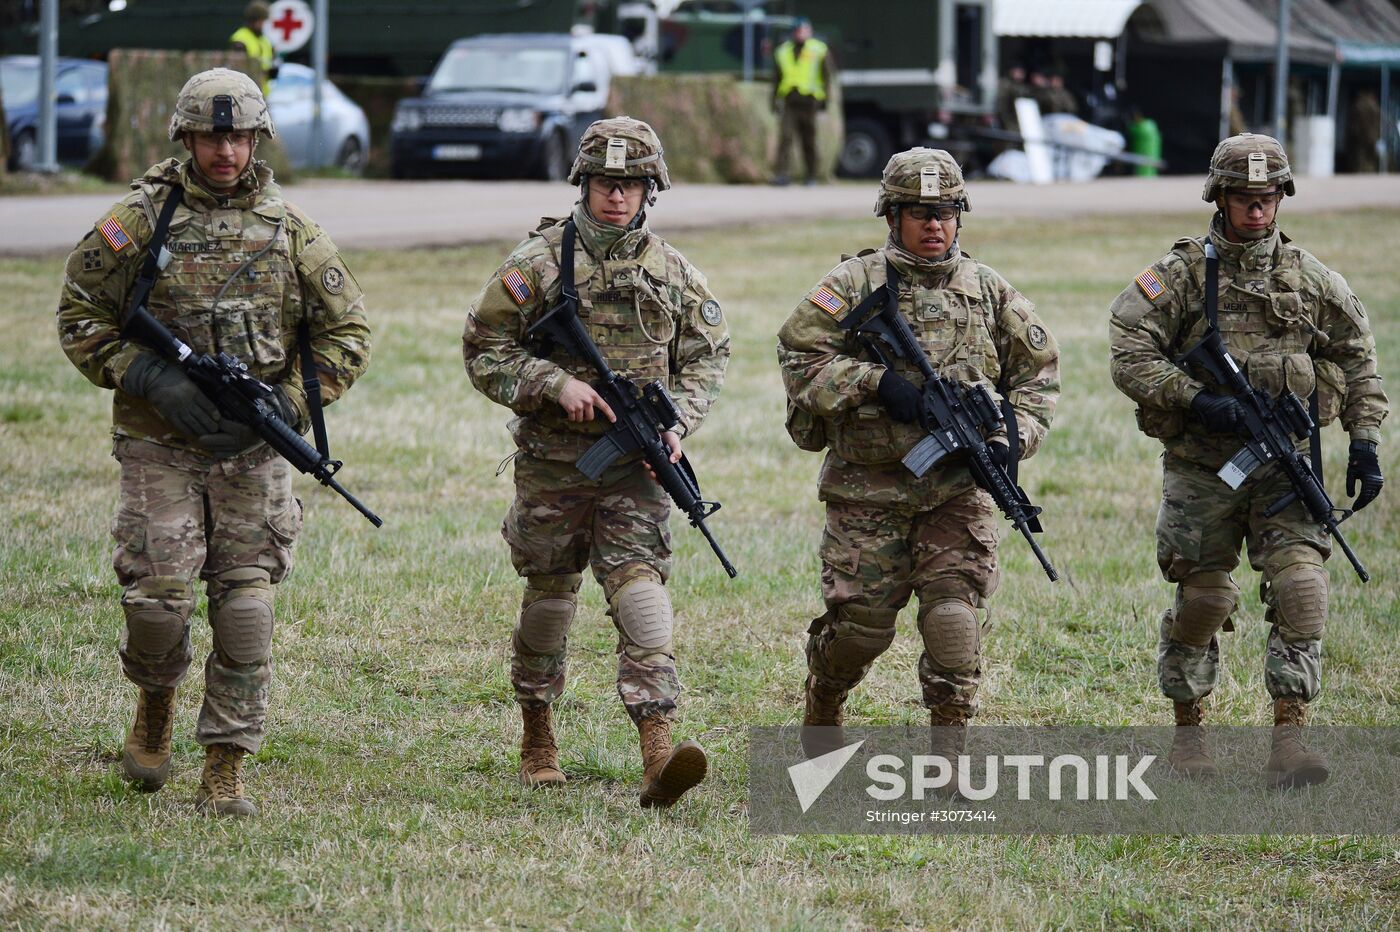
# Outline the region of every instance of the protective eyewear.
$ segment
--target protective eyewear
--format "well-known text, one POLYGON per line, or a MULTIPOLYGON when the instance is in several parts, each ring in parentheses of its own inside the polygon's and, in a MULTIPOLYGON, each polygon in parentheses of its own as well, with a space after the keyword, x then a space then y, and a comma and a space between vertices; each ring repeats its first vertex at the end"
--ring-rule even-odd
POLYGON ((909 217, 919 222, 926 222, 933 219, 943 222, 954 220, 960 215, 960 208, 954 205, 937 205, 916 204, 902 206, 901 210, 909 217))
POLYGON ((621 191, 624 196, 634 195, 643 192, 647 186, 647 180, 635 178, 618 178, 602 176, 592 176, 589 180, 589 187, 592 192, 601 195, 611 196, 614 191, 621 191))
POLYGON ((197 143, 216 150, 221 148, 226 144, 232 149, 241 149, 250 147, 255 137, 255 131, 234 131, 221 133, 209 132, 197 132, 193 134, 197 143))
POLYGON ((1249 212, 1258 209, 1262 211, 1266 211, 1276 206, 1282 198, 1282 192, 1277 190, 1272 192, 1227 192, 1225 196, 1228 203, 1233 207, 1249 212))

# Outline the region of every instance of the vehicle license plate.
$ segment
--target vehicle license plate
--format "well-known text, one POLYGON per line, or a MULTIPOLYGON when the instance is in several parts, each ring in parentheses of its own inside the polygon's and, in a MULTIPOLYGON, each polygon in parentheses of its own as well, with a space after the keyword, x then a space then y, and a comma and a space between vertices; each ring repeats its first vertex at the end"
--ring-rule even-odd
POLYGON ((482 153, 482 148, 478 145, 438 145, 433 148, 433 157, 437 160, 463 161, 480 160, 482 153))

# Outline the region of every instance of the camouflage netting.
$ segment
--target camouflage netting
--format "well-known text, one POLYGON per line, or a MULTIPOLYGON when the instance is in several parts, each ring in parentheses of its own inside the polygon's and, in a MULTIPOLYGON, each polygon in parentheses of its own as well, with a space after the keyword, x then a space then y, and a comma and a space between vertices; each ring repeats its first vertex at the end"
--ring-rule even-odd
MULTIPOLYGON (((261 70, 241 52, 177 51, 131 49, 114 49, 109 56, 107 139, 102 149, 90 161, 87 170, 113 181, 127 181, 140 175, 151 165, 167 157, 185 158, 187 154, 181 143, 168 140, 168 125, 178 92, 191 75, 215 67, 226 67, 247 73, 261 84, 261 70)), ((290 167, 278 141, 262 137, 258 145, 256 157, 271 164, 278 182, 290 181, 290 167)))
MULTIPOLYGON (((614 79, 606 111, 608 115, 627 115, 651 124, 663 141, 666 162, 673 182, 760 183, 770 180, 778 136, 778 120, 770 111, 771 86, 766 83, 743 83, 724 75, 675 74, 614 79)), ((828 109, 821 117, 818 142, 826 179, 832 176, 843 132, 839 95, 833 92, 828 109)))
POLYGON ((366 167, 366 174, 377 177, 387 177, 390 172, 389 146, 391 122, 398 100, 420 96, 421 88, 417 78, 391 77, 332 76, 331 80, 341 91, 363 109, 369 122, 370 144, 369 160, 366 167))

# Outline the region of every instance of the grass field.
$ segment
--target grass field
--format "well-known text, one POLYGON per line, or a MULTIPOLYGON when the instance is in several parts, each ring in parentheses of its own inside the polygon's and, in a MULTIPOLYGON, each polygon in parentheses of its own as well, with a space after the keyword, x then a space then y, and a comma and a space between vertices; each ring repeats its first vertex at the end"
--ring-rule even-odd
MULTIPOLYGON (((203 678, 197 663, 180 698, 172 782, 155 796, 126 788, 116 765, 135 696, 114 653, 122 623, 107 537, 118 471, 107 451, 108 396, 87 384, 58 351, 53 325, 60 261, 0 260, 0 504, 0 924, 28 926, 683 927, 1358 927, 1400 923, 1400 846, 1395 837, 753 837, 746 826, 746 727, 799 721, 804 627, 820 611, 816 552, 822 513, 813 493, 818 460, 787 442, 772 336, 795 302, 843 253, 880 244, 880 226, 871 220, 686 234, 675 243, 707 273, 734 330, 734 355, 723 397, 691 448, 707 491, 725 503, 711 524, 742 573, 728 582, 694 530, 674 526, 682 706, 677 735, 699 739, 712 754, 711 778, 672 812, 641 812, 635 801, 641 771, 634 732, 613 692, 614 640, 597 587, 588 582, 574 629, 570 686, 557 711, 567 789, 532 795, 515 782, 518 721, 508 681, 508 638, 520 592, 498 532, 512 486, 495 468, 511 449, 503 412, 472 391, 459 360, 463 307, 509 246, 352 255, 376 328, 372 369, 329 417, 333 450, 348 462, 342 481, 387 519, 378 532, 332 495, 303 483, 308 519, 295 576, 281 588, 270 737, 248 774, 263 816, 251 823, 204 820, 191 809, 202 756, 191 735, 203 678)), ((1006 538, 981 721, 996 723, 1166 724, 1171 710, 1155 689, 1156 620, 1170 593, 1156 575, 1151 532, 1159 483, 1158 445, 1135 432, 1131 408, 1107 379, 1106 306, 1173 238, 1205 227, 1201 211, 1184 216, 1018 223, 971 214, 963 245, 998 269, 1036 302, 1063 349, 1064 395, 1052 435, 1022 475, 1032 499, 1045 506, 1045 546, 1065 578, 1050 586, 1020 539, 1006 538)), ((1346 527, 1376 581, 1361 587, 1343 562, 1335 566, 1321 723, 1400 725, 1396 624, 1400 529, 1391 494, 1346 527)), ((1284 228, 1348 278, 1372 312, 1385 374, 1400 360, 1400 280, 1395 276, 1393 214, 1295 216, 1284 228)), ((1240 724, 1268 722, 1261 672, 1265 631, 1253 573, 1237 576, 1246 594, 1210 718, 1240 724)), ((912 613, 903 615, 899 640, 852 699, 851 717, 869 723, 920 722, 912 613)), ((1329 430, 1326 455, 1335 490, 1344 467, 1344 435, 1329 430)), ((1383 466, 1397 476, 1396 443, 1383 443, 1383 466)), ((198 658, 210 644, 203 621, 195 626, 198 658)))

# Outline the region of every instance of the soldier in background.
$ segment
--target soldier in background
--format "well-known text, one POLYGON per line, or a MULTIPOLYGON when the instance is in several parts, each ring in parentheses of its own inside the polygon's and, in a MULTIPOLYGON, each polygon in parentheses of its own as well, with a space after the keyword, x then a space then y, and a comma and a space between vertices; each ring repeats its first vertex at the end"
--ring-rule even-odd
MULTIPOLYGON (((874 360, 839 324, 873 292, 883 288, 891 271, 900 276, 899 308, 943 377, 984 386, 1013 409, 1019 442, 1014 451, 1004 431, 992 438, 993 455, 1002 466, 1038 450, 1048 429, 1059 391, 1057 346, 1030 303, 998 273, 964 253, 958 243, 962 212, 970 208, 961 168, 946 151, 918 147, 893 156, 885 168, 874 212, 887 221, 888 238, 882 250, 869 249, 836 265, 804 298, 779 331, 778 357, 789 401, 788 432, 801 449, 827 450, 817 493, 826 506, 826 525, 820 546, 822 594, 828 611, 809 626, 804 726, 840 726, 845 698, 894 640, 896 617, 914 594, 919 600, 917 627, 925 646, 917 667, 924 705, 929 709, 937 748, 960 754, 967 721, 977 712, 988 601, 999 584, 997 510, 962 462, 945 462, 916 479, 900 460, 922 438, 920 377, 912 360, 890 369, 874 360)), ((810 756, 832 745, 834 732, 811 732, 803 737, 810 756)))
POLYGON ((1243 134, 1224 139, 1214 152, 1202 198, 1217 208, 1206 236, 1181 239, 1119 295, 1111 309, 1111 366, 1114 383, 1138 405, 1139 427, 1165 444, 1163 497, 1156 528, 1158 563, 1164 578, 1176 586, 1174 604, 1162 616, 1158 652, 1159 686, 1174 705, 1177 733, 1169 759, 1175 770, 1194 778, 1218 773, 1202 735, 1203 701, 1217 685, 1219 667, 1218 631, 1229 630, 1240 592, 1230 573, 1238 566, 1241 543, 1247 543, 1250 565, 1260 572, 1269 631, 1263 681, 1273 701, 1275 729, 1266 773, 1274 786, 1287 787, 1323 782, 1329 775, 1328 763, 1301 740, 1308 706, 1321 690, 1321 644, 1328 611, 1330 537, 1298 501, 1271 516, 1266 509, 1291 489, 1283 471, 1266 466, 1233 490, 1216 473, 1241 446, 1242 404, 1218 386, 1173 362, 1199 342, 1207 327, 1204 310, 1205 246, 1212 243, 1219 257, 1218 324, 1222 337, 1255 389, 1275 397, 1289 390, 1303 399, 1313 395, 1318 428, 1338 418, 1350 436, 1347 490, 1358 510, 1376 498, 1384 484, 1376 450, 1388 405, 1377 371, 1375 346, 1365 309, 1342 277, 1283 236, 1276 223, 1280 201, 1296 189, 1282 144, 1267 135, 1243 134))
POLYGON ((475 388, 513 411, 515 496, 502 530, 526 590, 512 640, 511 678, 524 723, 519 777, 528 787, 563 784, 550 708, 564 689, 567 639, 586 565, 603 588, 618 636, 617 690, 639 733, 644 767, 641 806, 669 806, 705 776, 704 751, 692 740, 672 747, 671 726, 680 689, 674 656, 672 606, 665 585, 671 570, 668 497, 636 453, 620 459, 595 482, 580 474, 575 463, 616 417, 589 381, 596 375, 589 363, 556 349, 542 357, 526 340, 526 330, 559 303, 562 264, 573 262, 581 321, 614 371, 641 384, 658 378, 667 385, 682 416, 678 431, 664 434, 674 462, 680 461, 682 440, 697 431, 720 390, 730 351, 727 323, 702 274, 648 228, 645 208, 670 184, 659 139, 648 124, 625 117, 597 121, 586 130, 568 180, 581 194, 569 218, 544 220, 489 279, 469 307, 464 335, 465 366, 475 388), (561 255, 566 226, 577 231, 574 255, 561 255))
POLYGON ((74 365, 97 386, 114 390, 114 455, 121 464, 120 501, 112 532, 127 629, 120 651, 124 674, 142 690, 123 754, 124 773, 143 790, 159 790, 169 777, 176 690, 193 659, 189 625, 196 578, 206 582, 214 647, 205 664, 205 693, 195 736, 207 753, 197 799, 200 808, 221 815, 252 815, 257 810, 243 788, 243 759, 263 742, 272 665, 273 589, 291 571, 294 543, 302 524, 302 505, 292 495, 291 467, 244 424, 225 419, 179 367, 121 333, 127 302, 168 199, 176 198, 163 251, 167 258, 149 295, 148 310, 196 353, 231 353, 274 390, 281 419, 304 433, 312 413, 302 386, 297 331, 304 326, 326 404, 338 398, 365 369, 371 352, 361 290, 328 234, 284 199, 268 165, 254 158, 259 133, 276 135, 262 93, 247 75, 218 67, 191 77, 177 98, 168 133, 190 151, 190 159, 159 162, 132 184, 134 191, 100 219, 68 258, 57 319, 61 345, 74 365))
POLYGON ((794 140, 800 141, 806 170, 806 185, 815 184, 819 173, 817 139, 818 114, 826 109, 828 93, 832 80, 831 56, 826 43, 813 37, 811 22, 799 16, 794 25, 791 38, 778 46, 774 53, 773 88, 773 106, 780 118, 780 132, 775 167, 774 185, 789 184, 788 166, 794 140))
POLYGON ((1347 170, 1358 173, 1377 173, 1380 169, 1380 163, 1378 146, 1381 123, 1381 112, 1378 98, 1374 91, 1366 90, 1355 95, 1349 108, 1346 135, 1346 154, 1347 170))
POLYGON ((269 91, 269 79, 275 75, 275 51, 270 41, 263 33, 269 14, 269 5, 261 0, 253 0, 245 7, 243 17, 244 25, 235 31, 230 38, 230 45, 235 50, 245 52, 251 62, 255 63, 261 69, 263 78, 261 88, 265 96, 269 91))

